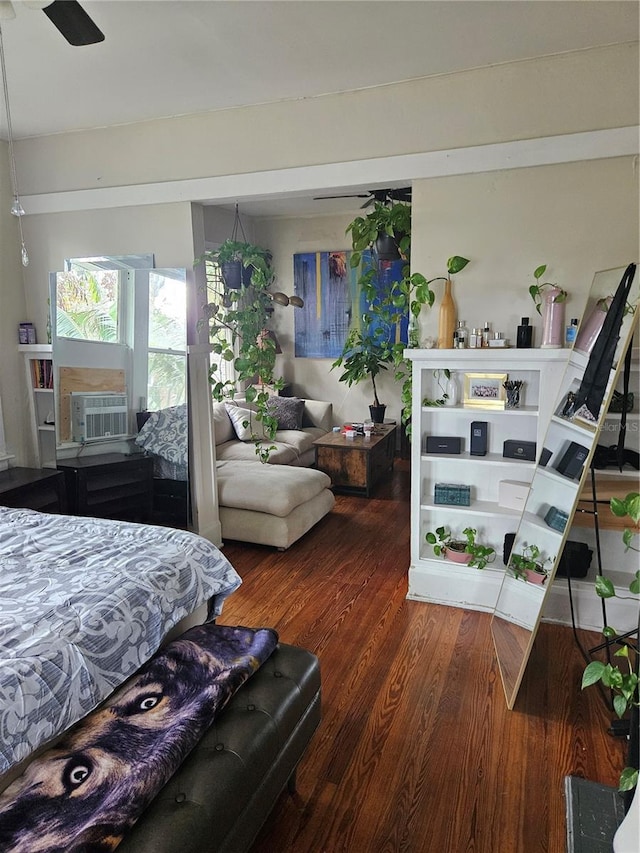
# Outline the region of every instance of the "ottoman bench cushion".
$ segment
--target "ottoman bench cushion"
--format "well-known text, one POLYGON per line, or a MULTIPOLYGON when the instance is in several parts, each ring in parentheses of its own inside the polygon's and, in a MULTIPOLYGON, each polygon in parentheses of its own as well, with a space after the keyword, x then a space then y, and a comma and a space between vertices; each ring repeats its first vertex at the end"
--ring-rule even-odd
POLYGON ((241 462, 237 460, 232 463, 219 462, 217 466, 217 476, 219 503, 221 507, 249 510, 284 517, 288 516, 297 507, 316 497, 331 486, 331 481, 328 475, 315 469, 284 466, 274 466, 251 462, 241 462))

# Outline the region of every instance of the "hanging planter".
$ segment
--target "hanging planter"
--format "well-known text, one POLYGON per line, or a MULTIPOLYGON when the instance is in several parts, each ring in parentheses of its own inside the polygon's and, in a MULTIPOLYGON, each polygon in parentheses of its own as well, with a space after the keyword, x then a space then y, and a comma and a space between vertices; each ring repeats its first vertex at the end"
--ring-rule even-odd
POLYGON ((226 288, 235 290, 239 289, 243 286, 247 287, 251 282, 251 278, 253 270, 253 266, 243 266, 242 260, 233 260, 220 263, 220 270, 222 278, 226 288))
POLYGON ((399 232, 395 232, 391 235, 386 232, 380 232, 377 237, 375 243, 375 249, 378 261, 387 261, 392 262, 401 258, 399 246, 406 235, 399 232))

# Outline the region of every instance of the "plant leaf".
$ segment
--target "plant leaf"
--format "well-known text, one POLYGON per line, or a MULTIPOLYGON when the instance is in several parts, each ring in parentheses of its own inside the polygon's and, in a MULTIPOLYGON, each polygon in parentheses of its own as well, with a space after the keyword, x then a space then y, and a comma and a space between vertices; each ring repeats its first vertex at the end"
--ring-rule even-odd
POLYGON ((536 280, 540 278, 545 272, 547 268, 547 264, 543 264, 536 268, 534 272, 534 277, 536 280))
POLYGON ((447 270, 449 274, 455 274, 463 270, 469 262, 469 260, 463 257, 459 256, 453 256, 447 260, 447 270))
POLYGON ((598 682, 602 677, 605 667, 603 663, 599 661, 593 661, 587 666, 583 672, 582 681, 581 685, 582 689, 598 682))
POLYGON ((620 777, 618 790, 622 792, 631 790, 637 785, 638 781, 639 771, 631 767, 625 767, 620 777))
POLYGON ((597 595, 602 598, 610 598, 615 596, 615 589, 611 580, 599 574, 596 578, 595 586, 597 595))

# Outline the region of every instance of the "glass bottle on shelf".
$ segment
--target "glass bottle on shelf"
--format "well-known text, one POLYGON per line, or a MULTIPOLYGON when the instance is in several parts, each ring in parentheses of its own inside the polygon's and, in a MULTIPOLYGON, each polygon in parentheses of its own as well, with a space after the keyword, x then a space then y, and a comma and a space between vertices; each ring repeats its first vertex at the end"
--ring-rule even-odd
POLYGON ((407 333, 408 348, 420 348, 421 344, 420 335, 420 326, 419 317, 414 315, 410 310, 409 315, 407 333))
POLYGON ((452 407, 458 405, 459 397, 458 385, 455 371, 451 371, 445 387, 445 391, 446 395, 445 400, 445 405, 452 407))

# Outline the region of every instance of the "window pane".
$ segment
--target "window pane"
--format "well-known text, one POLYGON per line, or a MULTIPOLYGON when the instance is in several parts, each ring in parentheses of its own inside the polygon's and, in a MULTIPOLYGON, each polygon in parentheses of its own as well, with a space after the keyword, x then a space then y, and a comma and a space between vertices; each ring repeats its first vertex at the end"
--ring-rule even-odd
POLYGON ((176 278, 149 272, 149 347, 154 349, 175 350, 184 353, 186 346, 186 283, 184 278, 176 278))
POLYGON ((119 302, 119 273, 113 270, 89 272, 79 270, 57 274, 56 291, 56 334, 61 337, 93 341, 119 342, 118 310, 119 302))
POLYGON ((186 403, 186 356, 182 354, 174 354, 154 352, 150 352, 148 363, 148 397, 147 408, 152 411, 186 403))

